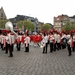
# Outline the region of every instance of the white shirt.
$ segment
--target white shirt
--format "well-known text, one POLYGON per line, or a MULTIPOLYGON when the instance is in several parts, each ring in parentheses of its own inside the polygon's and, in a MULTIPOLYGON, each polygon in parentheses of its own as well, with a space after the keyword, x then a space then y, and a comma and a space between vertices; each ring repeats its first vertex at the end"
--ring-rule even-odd
POLYGON ((66 38, 66 37, 65 33, 64 35, 62 35, 61 39, 66 38))
POLYGON ((54 35, 50 35, 50 42, 53 43, 54 41, 54 35))
POLYGON ((24 39, 26 41, 24 42, 30 44, 30 37, 28 36, 24 39))
POLYGON ((57 37, 58 35, 57 42, 58 43, 60 43, 61 39, 60 35, 58 33, 57 37))
POLYGON ((46 34, 45 38, 46 44, 48 41, 48 36, 46 34))
POLYGON ((58 42, 58 38, 57 34, 54 34, 55 43, 57 40, 58 42))

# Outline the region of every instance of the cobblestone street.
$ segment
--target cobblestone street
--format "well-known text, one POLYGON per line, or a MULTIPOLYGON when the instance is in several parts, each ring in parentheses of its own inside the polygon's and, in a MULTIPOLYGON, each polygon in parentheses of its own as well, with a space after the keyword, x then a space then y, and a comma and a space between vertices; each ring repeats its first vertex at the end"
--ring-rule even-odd
POLYGON ((14 48, 13 57, 9 57, 8 58, 9 54, 5 54, 5 52, 0 50, 0 75, 75 75, 75 52, 72 52, 72 56, 68 56, 68 52, 67 49, 63 50, 61 50, 51 53, 49 53, 49 47, 48 50, 47 54, 43 54, 42 52, 42 48, 36 47, 38 48, 32 47, 30 47, 30 52, 28 53, 24 52, 24 50, 22 47, 21 51, 18 51, 15 49, 14 48))

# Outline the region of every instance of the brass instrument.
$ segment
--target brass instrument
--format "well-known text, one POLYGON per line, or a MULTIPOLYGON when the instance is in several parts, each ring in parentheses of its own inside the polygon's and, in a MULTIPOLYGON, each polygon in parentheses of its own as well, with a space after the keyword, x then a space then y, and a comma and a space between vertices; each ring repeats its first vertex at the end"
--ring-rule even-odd
POLYGON ((15 32, 14 32, 13 28, 13 24, 9 21, 7 23, 6 21, 5 27, 6 29, 11 31, 15 36, 16 39, 18 36, 19 35, 15 32))

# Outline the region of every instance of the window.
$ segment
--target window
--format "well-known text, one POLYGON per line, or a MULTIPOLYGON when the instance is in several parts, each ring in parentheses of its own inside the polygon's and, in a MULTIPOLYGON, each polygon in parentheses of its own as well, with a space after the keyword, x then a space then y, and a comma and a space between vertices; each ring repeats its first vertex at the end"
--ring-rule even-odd
POLYGON ((64 20, 67 20, 67 18, 64 18, 64 20))
POLYGON ((3 13, 1 13, 1 17, 3 17, 3 13))
POLYGON ((56 19, 59 20, 59 18, 56 19))
POLYGON ((64 25, 67 23, 63 22, 63 26, 64 25))
POLYGON ((60 21, 59 23, 59 27, 61 25, 60 21))
POLYGON ((57 23, 54 24, 57 25, 57 23))

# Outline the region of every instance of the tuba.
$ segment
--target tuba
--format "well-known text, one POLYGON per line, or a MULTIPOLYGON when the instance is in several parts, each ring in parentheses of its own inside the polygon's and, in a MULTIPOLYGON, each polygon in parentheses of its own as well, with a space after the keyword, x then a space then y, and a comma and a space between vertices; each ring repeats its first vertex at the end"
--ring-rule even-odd
POLYGON ((14 32, 13 28, 13 24, 9 21, 7 23, 6 21, 5 27, 6 29, 11 31, 15 36, 16 39, 18 36, 18 34, 14 32))

